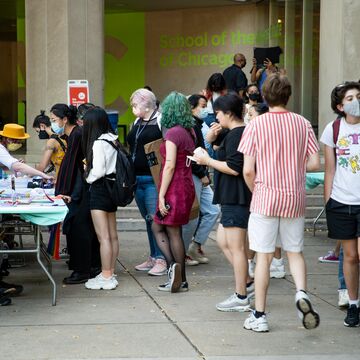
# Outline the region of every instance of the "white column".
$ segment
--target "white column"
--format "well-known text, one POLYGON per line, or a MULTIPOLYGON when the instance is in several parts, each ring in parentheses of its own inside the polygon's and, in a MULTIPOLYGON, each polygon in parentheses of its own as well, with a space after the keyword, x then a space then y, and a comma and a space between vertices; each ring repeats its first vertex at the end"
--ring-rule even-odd
POLYGON ((320 48, 319 91, 319 134, 321 134, 326 124, 335 119, 336 117, 330 106, 330 95, 333 88, 338 84, 347 80, 358 81, 360 77, 360 28, 359 24, 360 14, 360 1, 356 0, 321 0, 320 13, 320 48))
POLYGON ((90 100, 98 105, 103 105, 104 73, 104 0, 25 0, 26 39, 26 81, 27 103, 27 128, 32 136, 28 141, 28 152, 31 156, 30 161, 38 161, 43 143, 38 141, 36 134, 32 130, 32 123, 35 116, 43 109, 48 113, 53 103, 67 103, 66 85, 68 79, 88 79, 90 87, 90 100))
MULTIPOLYGON (((285 31, 284 54, 284 67, 286 70, 286 74, 289 80, 292 85, 293 91, 293 95, 295 86, 294 81, 295 53, 295 2, 292 0, 286 0, 285 7, 285 31)), ((288 109, 294 110, 294 95, 290 99, 288 105, 288 109)))
POLYGON ((312 112, 312 73, 313 73, 312 69, 313 45, 312 47, 313 39, 312 33, 313 29, 313 5, 312 0, 303 0, 303 11, 302 34, 302 63, 301 86, 301 114, 309 120, 311 120, 312 112))

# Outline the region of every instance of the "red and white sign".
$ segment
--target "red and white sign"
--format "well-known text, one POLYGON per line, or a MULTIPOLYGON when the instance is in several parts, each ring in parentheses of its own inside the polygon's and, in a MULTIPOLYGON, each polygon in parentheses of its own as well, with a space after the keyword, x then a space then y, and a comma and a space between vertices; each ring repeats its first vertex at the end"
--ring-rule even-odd
POLYGON ((89 89, 88 80, 68 80, 67 83, 68 105, 73 105, 77 107, 82 104, 90 102, 89 101, 89 89))

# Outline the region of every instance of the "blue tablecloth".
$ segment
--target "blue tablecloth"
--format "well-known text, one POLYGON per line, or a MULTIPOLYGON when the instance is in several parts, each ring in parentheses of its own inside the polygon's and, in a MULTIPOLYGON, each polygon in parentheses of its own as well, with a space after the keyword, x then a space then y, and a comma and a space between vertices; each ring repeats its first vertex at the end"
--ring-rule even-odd
POLYGON ((23 220, 28 221, 36 225, 45 226, 52 225, 63 221, 68 211, 67 206, 61 201, 61 206, 57 200, 57 204, 35 204, 10 206, 0 205, 0 214, 19 214, 23 220))
POLYGON ((314 189, 315 188, 319 185, 323 185, 324 183, 324 172, 308 172, 310 173, 306 173, 306 190, 314 189))

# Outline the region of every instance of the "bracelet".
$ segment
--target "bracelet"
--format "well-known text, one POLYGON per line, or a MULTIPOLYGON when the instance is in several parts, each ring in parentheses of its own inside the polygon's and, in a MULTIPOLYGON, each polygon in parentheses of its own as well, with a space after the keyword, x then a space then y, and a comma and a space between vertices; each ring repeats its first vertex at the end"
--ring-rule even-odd
POLYGON ((212 159, 210 158, 207 163, 207 166, 209 166, 212 159))

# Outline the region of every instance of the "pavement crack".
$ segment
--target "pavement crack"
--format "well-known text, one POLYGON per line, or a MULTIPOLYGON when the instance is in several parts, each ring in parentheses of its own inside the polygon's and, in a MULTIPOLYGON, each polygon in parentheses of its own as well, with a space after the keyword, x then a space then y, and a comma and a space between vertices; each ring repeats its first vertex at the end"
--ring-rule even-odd
POLYGON ((151 300, 154 304, 161 312, 166 318, 169 322, 180 334, 191 347, 195 350, 198 355, 200 359, 206 360, 205 356, 200 350, 191 340, 178 325, 175 320, 174 320, 168 315, 166 311, 159 303, 143 286, 138 280, 127 268, 118 258, 117 261, 123 269, 138 285, 145 293, 151 300))

